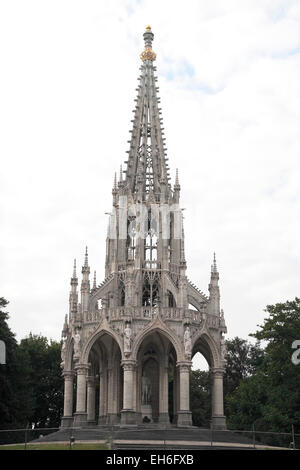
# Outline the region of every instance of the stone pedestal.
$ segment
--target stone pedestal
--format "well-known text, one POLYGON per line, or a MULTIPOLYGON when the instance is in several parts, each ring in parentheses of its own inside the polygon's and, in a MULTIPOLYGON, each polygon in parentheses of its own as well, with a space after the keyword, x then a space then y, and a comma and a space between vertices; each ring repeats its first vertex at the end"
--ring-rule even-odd
POLYGON ((169 415, 168 413, 159 413, 159 423, 161 424, 168 425, 170 424, 170 420, 169 415))
POLYGON ((74 419, 73 416, 64 416, 63 418, 62 416, 61 423, 61 428, 68 428, 73 427, 73 423, 74 419))
POLYGON ((121 412, 121 425, 136 425, 137 423, 137 413, 131 410, 124 410, 124 408, 121 412))
POLYGON ((152 415, 152 406, 149 404, 142 404, 141 406, 142 422, 142 424, 145 417, 147 417, 150 421, 148 422, 153 422, 152 415))
POLYGON ((192 413, 189 411, 178 411, 177 416, 177 425, 178 427, 182 426, 184 427, 188 426, 192 426, 192 413))
POLYGON ((106 423, 112 425, 121 423, 120 422, 120 416, 118 414, 114 413, 108 413, 107 417, 106 418, 106 423))
POLYGON ((74 427, 83 427, 87 425, 87 413, 85 412, 77 412, 75 413, 74 414, 74 427))
POLYGON ((211 428, 217 430, 226 430, 226 417, 224 416, 212 416, 211 424, 211 428))

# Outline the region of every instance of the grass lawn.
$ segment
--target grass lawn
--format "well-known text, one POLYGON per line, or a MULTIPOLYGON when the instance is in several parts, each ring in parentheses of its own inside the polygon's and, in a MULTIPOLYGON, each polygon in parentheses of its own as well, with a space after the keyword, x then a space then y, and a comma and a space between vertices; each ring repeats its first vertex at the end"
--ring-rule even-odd
MULTIPOLYGON (((70 450, 69 444, 57 444, 53 443, 45 444, 32 444, 28 443, 27 446, 27 450, 70 450)), ((97 444, 81 443, 76 444, 76 443, 72 445, 72 450, 109 450, 108 446, 101 443, 97 444)), ((13 445, 0 445, 0 450, 24 450, 24 444, 15 444, 13 445)))

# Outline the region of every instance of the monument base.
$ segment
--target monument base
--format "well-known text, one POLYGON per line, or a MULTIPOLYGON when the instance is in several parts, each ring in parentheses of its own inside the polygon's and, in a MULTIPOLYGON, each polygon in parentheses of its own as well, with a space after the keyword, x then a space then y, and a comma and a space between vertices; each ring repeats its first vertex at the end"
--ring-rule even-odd
POLYGON ((66 417, 62 417, 61 422, 61 428, 68 428, 73 427, 73 423, 74 419, 73 416, 64 416, 66 417))
POLYGON ((178 427, 183 426, 192 426, 192 412, 188 411, 178 411, 177 416, 177 425, 178 427))
POLYGON ((126 409, 121 411, 121 425, 136 425, 137 423, 137 415, 135 411, 131 410, 126 410, 126 409))
POLYGON ((85 412, 76 412, 74 415, 74 427, 81 427, 86 426, 87 422, 87 413, 85 412))
POLYGON ((169 415, 168 413, 160 413, 159 416, 159 423, 162 424, 168 425, 170 424, 170 420, 169 415))
POLYGON ((211 423, 211 428, 217 430, 226 430, 226 417, 224 416, 212 416, 211 423))
POLYGON ((152 406, 149 404, 142 404, 141 407, 142 423, 153 422, 152 413, 152 406))

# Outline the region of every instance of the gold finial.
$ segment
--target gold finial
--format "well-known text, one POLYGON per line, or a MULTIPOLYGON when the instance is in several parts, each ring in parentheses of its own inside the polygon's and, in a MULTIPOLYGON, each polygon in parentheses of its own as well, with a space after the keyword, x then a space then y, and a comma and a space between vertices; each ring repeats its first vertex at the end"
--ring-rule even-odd
POLYGON ((150 46, 146 46, 144 51, 140 54, 140 57, 142 61, 150 60, 152 61, 156 60, 156 54, 152 49, 150 46))
POLYGON ((154 36, 151 30, 151 26, 149 24, 147 27, 146 25, 146 30, 143 36, 145 41, 145 48, 143 52, 140 55, 141 60, 144 61, 148 60, 152 61, 156 60, 156 54, 153 52, 152 47, 152 43, 154 36))

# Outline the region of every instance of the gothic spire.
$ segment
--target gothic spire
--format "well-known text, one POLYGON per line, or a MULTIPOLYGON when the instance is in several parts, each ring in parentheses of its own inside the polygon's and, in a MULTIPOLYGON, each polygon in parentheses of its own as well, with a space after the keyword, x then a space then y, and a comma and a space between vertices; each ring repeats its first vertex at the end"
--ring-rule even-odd
POLYGON ((85 258, 84 263, 84 267, 87 268, 88 266, 88 248, 86 245, 85 258))
POLYGON ((159 106, 159 99, 157 95, 156 78, 154 74, 155 68, 153 63, 156 58, 156 54, 152 51, 152 43, 154 36, 149 25, 144 34, 145 48, 140 57, 142 61, 141 69, 141 74, 139 77, 140 83, 137 90, 138 92, 134 114, 132 133, 128 158, 127 164, 125 185, 131 190, 132 194, 142 191, 143 200, 147 198, 151 189, 159 201, 161 190, 161 181, 166 187, 167 193, 170 189, 168 183, 169 178, 165 147, 164 142, 161 113, 159 106))
POLYGON ((77 279, 76 266, 76 259, 74 259, 73 274, 73 279, 77 279))
POLYGON ((217 269, 216 258, 216 254, 214 251, 213 260, 213 265, 211 267, 211 272, 215 274, 218 273, 217 269))

